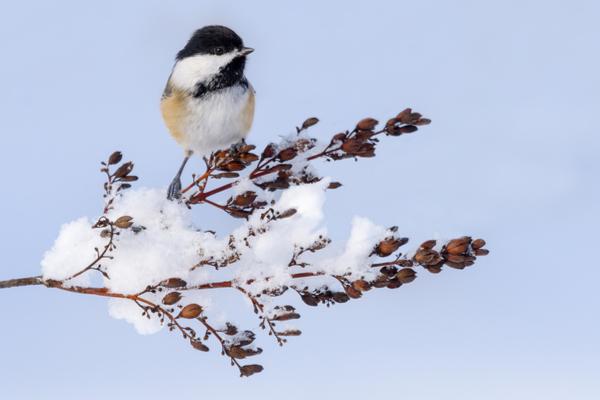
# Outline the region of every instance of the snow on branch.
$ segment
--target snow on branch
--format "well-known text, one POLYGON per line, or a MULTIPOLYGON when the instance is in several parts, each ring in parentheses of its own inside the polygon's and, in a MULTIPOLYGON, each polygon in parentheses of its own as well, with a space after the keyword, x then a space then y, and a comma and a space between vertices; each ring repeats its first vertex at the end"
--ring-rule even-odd
POLYGON ((134 163, 124 161, 121 152, 114 152, 100 167, 104 176, 104 205, 101 216, 92 220, 84 217, 63 225, 53 246, 42 259, 42 276, 0 282, 0 288, 37 285, 78 293, 110 297, 109 311, 112 316, 132 323, 141 334, 153 333, 164 327, 181 335, 195 350, 209 351, 210 338, 244 377, 262 371, 262 366, 244 361, 260 354, 262 349, 253 345, 257 333, 223 319, 221 306, 213 294, 215 289, 226 289, 247 299, 258 319, 258 326, 281 346, 291 337, 301 335, 301 330, 286 324, 301 317, 294 297, 309 306, 332 305, 360 298, 372 289, 398 288, 415 280, 419 266, 434 274, 446 267, 461 269, 473 265, 477 257, 488 254, 483 240, 465 236, 442 243, 428 239, 411 252, 398 252, 409 240, 400 235, 397 227, 380 227, 363 217, 355 217, 347 243, 336 247, 327 235, 323 210, 326 192, 340 187, 341 183, 320 176, 313 165, 316 160, 336 161, 374 157, 380 139, 413 133, 431 121, 407 108, 380 128, 377 120, 365 118, 352 129, 334 135, 324 144, 306 133, 319 119, 310 118, 278 144, 269 144, 260 152, 248 144, 217 152, 205 159, 205 171, 194 176, 191 183, 182 190, 184 196, 178 203, 167 200, 163 189, 132 189, 134 163), (239 226, 228 234, 221 234, 194 223, 192 210, 205 204, 241 221, 239 226))

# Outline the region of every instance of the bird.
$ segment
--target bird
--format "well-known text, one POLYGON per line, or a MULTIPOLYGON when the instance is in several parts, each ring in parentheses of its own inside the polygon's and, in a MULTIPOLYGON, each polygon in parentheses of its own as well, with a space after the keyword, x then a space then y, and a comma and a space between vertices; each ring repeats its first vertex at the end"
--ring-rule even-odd
POLYGON ((194 153, 205 158, 215 151, 243 143, 253 123, 255 108, 255 93, 254 89, 244 74, 246 57, 255 50, 245 46, 241 37, 228 27, 217 25, 209 25, 195 31, 185 45, 176 55, 174 64, 161 97, 160 106, 162 117, 169 132, 174 139, 184 150, 184 158, 167 191, 167 199, 172 200, 181 200, 181 176, 187 162, 194 153))

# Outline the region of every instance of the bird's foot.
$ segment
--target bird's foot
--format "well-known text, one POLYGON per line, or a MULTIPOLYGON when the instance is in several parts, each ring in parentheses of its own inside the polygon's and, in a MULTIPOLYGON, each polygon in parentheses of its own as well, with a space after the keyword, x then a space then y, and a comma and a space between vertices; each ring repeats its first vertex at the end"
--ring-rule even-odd
POLYGON ((181 192, 182 187, 180 177, 175 177, 169 186, 168 190, 167 191, 167 199, 171 201, 177 200, 181 199, 182 195, 181 192))
POLYGON ((239 153, 243 146, 246 146, 246 143, 244 138, 243 138, 238 142, 236 143, 231 145, 229 151, 230 155, 234 155, 239 153))

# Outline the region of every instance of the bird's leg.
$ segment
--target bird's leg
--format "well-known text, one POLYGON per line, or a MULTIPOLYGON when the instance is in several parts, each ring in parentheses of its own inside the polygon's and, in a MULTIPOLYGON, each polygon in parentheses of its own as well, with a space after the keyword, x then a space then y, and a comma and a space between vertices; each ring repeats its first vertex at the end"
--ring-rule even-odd
POLYGON ((185 155, 185 157, 176 175, 169 186, 167 193, 167 200, 177 200, 181 198, 181 176, 186 164, 190 157, 191 153, 185 155))

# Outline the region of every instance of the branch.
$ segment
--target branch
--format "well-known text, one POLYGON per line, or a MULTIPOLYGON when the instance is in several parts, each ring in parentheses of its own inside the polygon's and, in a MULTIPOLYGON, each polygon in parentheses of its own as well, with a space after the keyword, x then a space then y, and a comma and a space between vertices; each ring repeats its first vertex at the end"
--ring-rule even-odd
POLYGON ((32 277, 13 279, 5 280, 0 282, 0 289, 15 287, 35 285, 42 285, 44 284, 41 276, 32 277))

